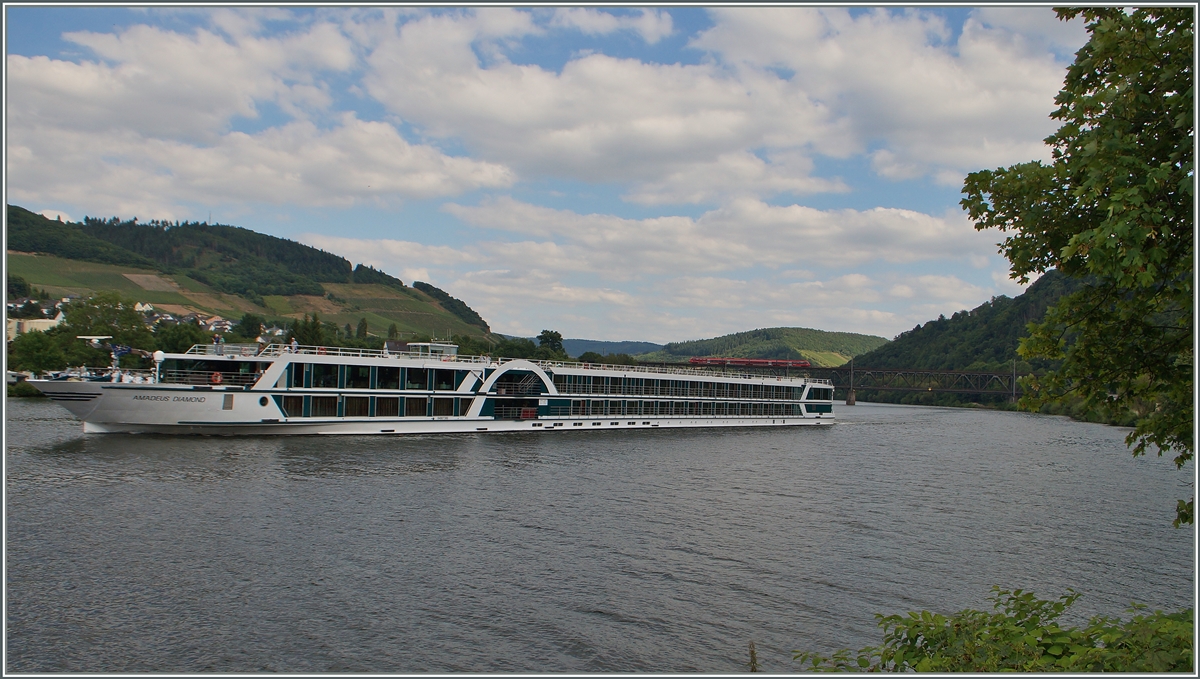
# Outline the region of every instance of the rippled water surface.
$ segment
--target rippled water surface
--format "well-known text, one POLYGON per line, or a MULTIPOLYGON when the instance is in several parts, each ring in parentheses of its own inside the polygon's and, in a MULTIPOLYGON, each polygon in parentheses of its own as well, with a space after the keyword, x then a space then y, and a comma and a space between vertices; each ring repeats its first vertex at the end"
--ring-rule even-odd
POLYGON ((836 408, 841 423, 831 428, 502 434, 396 438, 358 437, 234 438, 85 435, 67 412, 46 401, 9 399, 7 422, 7 670, 12 671, 736 671, 744 669, 750 639, 768 671, 796 671, 789 651, 878 643, 873 613, 986 606, 991 585, 1026 588, 1050 598, 1072 586, 1083 593, 1076 615, 1121 614, 1131 600, 1173 610, 1192 604, 1193 533, 1171 528, 1174 500, 1190 495, 1191 466, 1177 472, 1168 459, 1130 457, 1122 429, 1015 413, 862 404, 836 408))

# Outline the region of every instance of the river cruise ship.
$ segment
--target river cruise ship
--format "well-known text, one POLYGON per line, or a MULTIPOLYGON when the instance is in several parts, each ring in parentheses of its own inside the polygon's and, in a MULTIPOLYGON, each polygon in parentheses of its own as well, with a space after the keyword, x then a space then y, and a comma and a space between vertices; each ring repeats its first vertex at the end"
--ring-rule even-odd
POLYGON ((610 365, 458 355, 456 344, 410 342, 397 351, 275 344, 269 346, 226 344, 196 345, 183 354, 155 353, 153 371, 113 370, 104 375, 85 373, 29 382, 82 420, 85 432, 104 433, 127 432, 233 435, 332 434, 376 435, 514 431, 586 431, 646 428, 827 425, 834 423, 831 382, 802 376, 752 374, 741 370, 610 365))

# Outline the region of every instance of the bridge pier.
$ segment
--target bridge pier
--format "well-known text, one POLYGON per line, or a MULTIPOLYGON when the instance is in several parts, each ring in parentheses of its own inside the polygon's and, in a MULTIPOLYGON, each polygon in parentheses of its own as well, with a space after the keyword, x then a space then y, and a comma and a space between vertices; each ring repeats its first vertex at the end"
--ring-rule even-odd
POLYGON ((855 392, 853 389, 848 389, 845 402, 847 406, 851 406, 856 405, 855 392))

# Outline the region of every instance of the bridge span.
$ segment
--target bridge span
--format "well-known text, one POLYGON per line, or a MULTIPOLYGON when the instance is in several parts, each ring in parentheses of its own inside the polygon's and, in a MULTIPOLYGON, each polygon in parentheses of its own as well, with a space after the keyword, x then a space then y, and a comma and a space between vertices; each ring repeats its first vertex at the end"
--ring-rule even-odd
MULTIPOLYGON (((1012 372, 996 372, 882 368, 859 367, 848 364, 837 368, 787 368, 771 367, 765 368, 729 367, 729 371, 786 375, 803 375, 830 380, 838 392, 853 403, 853 392, 889 391, 974 394, 1006 396, 1014 400, 1024 393, 1018 380, 1025 375, 1012 372)), ((680 362, 676 363, 653 363, 659 365, 696 368, 692 364, 680 362)), ((719 372, 723 368, 709 368, 719 372)))

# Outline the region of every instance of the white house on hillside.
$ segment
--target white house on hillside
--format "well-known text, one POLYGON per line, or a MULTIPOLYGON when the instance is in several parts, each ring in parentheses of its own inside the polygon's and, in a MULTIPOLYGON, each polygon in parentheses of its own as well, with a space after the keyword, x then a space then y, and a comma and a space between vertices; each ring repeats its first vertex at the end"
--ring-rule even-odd
POLYGON ((45 331, 57 326, 65 322, 65 314, 60 310, 54 318, 50 319, 45 318, 39 319, 8 319, 7 322, 6 334, 9 341, 15 339, 17 335, 23 334, 32 331, 45 331))

